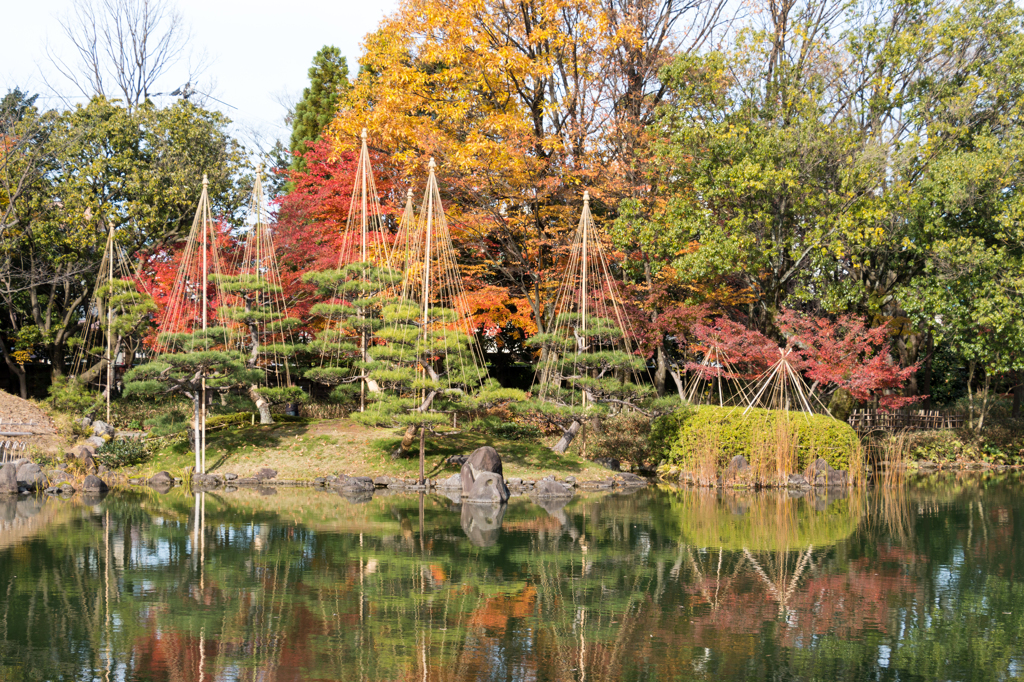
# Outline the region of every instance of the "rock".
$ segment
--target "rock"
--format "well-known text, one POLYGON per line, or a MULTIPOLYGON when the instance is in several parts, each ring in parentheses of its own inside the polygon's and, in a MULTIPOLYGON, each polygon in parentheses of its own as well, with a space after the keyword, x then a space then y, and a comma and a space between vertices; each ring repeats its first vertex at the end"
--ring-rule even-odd
POLYGON ((461 474, 457 473, 447 478, 439 480, 435 482, 435 487, 439 489, 443 489, 447 490, 450 489, 461 490, 462 485, 461 474))
POLYGON ((845 486, 847 483, 847 475, 845 471, 840 471, 833 468, 822 458, 818 458, 815 462, 811 463, 804 472, 804 477, 810 485, 815 487, 836 486, 845 486))
POLYGON ((98 473, 102 474, 105 473, 109 473, 110 469, 105 465, 100 465, 98 468, 98 473))
POLYGON ((238 479, 238 475, 233 473, 225 473, 223 478, 227 481, 232 481, 238 479))
POLYGON ((127 481, 131 485, 142 485, 146 482, 144 479, 140 478, 131 478, 127 481))
POLYGON ((447 463, 448 465, 459 466, 461 467, 468 459, 468 457, 464 455, 453 455, 448 458, 447 463))
POLYGON ((511 478, 506 480, 507 486, 515 487, 519 487, 523 485, 523 482, 521 478, 511 478))
POLYGON ((917 465, 919 469, 927 469, 932 470, 937 468, 937 465, 935 463, 928 460, 922 460, 917 460, 917 465))
POLYGON ((798 474, 790 474, 787 479, 787 486, 791 488, 796 488, 800 489, 809 488, 810 485, 804 475, 798 474))
POLYGON ((584 481, 579 484, 579 489, 586 491, 593 491, 608 490, 614 486, 611 481, 584 481))
POLYGON ((17 476, 17 469, 13 463, 8 463, 0 467, 0 494, 19 494, 17 476))
POLYGON ((574 494, 573 490, 556 481, 552 477, 548 477, 537 482, 534 488, 532 495, 538 497, 572 497, 574 494))
POLYGON ((340 476, 332 485, 337 491, 354 493, 365 492, 371 492, 376 488, 373 479, 369 477, 340 476))
POLYGON ((313 482, 314 486, 320 487, 324 487, 327 483, 327 479, 324 477, 316 477, 313 482))
POLYGON ((253 477, 260 480, 267 480, 272 479, 276 477, 278 473, 277 471, 266 467, 262 467, 253 477))
POLYGON ((648 485, 647 481, 641 477, 628 472, 622 472, 615 474, 612 479, 615 485, 627 487, 643 487, 648 485))
POLYGON ((575 487, 576 483, 576 481, 575 477, 571 476, 570 476, 565 479, 564 483, 569 486, 574 487, 575 487))
POLYGON ((499 537, 504 515, 507 505, 503 504, 476 504, 467 502, 462 504, 461 515, 461 526, 472 544, 479 547, 489 547, 494 545, 499 537))
POLYGON ((116 432, 114 427, 102 421, 97 420, 93 422, 91 426, 93 434, 101 438, 113 438, 116 432))
POLYGON ((148 485, 156 487, 169 487, 174 485, 174 477, 166 471, 160 471, 152 476, 148 481, 148 485))
POLYGON ((746 486, 754 484, 753 475, 753 471, 744 456, 740 455, 736 455, 730 461, 723 473, 721 478, 723 485, 746 486))
POLYGON ((86 439, 85 443, 91 445, 96 449, 100 448, 107 442, 101 437, 95 435, 86 439))
POLYGON ((502 487, 504 487, 502 461, 494 447, 486 446, 477 449, 470 455, 462 465, 460 473, 463 496, 467 495, 473 486, 476 478, 482 473, 493 473, 502 478, 502 487))
POLYGON ((76 420, 76 423, 84 429, 89 429, 93 423, 90 417, 86 416, 76 420))
POLYGON ((20 469, 23 465, 30 464, 31 460, 24 458, 20 458, 12 461, 16 469, 20 469))
POLYGON ((600 464, 606 468, 613 471, 621 471, 621 466, 619 460, 614 458, 598 458, 593 461, 600 464))
POLYGON ((373 477, 373 481, 376 487, 382 488, 386 488, 390 486, 396 480, 391 477, 387 476, 381 476, 377 477, 373 477))
POLYGON ((91 473, 95 473, 97 469, 95 461, 91 455, 86 455, 81 461, 82 468, 87 472, 91 473))
POLYGON ((194 474, 192 477, 192 481, 193 485, 206 488, 218 487, 221 483, 221 479, 217 476, 209 474, 194 474))
POLYGON ((472 502, 480 502, 503 503, 509 499, 510 493, 500 473, 482 471, 477 474, 468 490, 463 488, 462 494, 465 499, 472 502))
POLYGON ((89 475, 85 477, 82 486, 82 491, 88 493, 99 493, 108 491, 108 487, 104 481, 95 475, 89 475))
POLYGON ((47 474, 48 481, 51 486, 56 486, 64 482, 71 480, 71 476, 62 470, 50 470, 47 474))
POLYGON ((59 488, 61 493, 67 495, 74 494, 75 490, 74 486, 69 482, 64 482, 59 488))
POLYGON ((17 470, 16 477, 19 485, 31 491, 43 490, 47 485, 47 478, 38 465, 31 462, 23 463, 17 470))

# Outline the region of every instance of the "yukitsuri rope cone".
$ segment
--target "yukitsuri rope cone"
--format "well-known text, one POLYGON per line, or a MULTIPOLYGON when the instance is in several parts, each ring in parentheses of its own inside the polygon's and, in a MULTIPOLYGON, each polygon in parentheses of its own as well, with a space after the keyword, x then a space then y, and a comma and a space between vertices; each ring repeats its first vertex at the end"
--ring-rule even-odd
POLYGON ((88 304, 82 335, 73 358, 70 376, 82 386, 98 380, 103 389, 106 405, 106 420, 110 423, 112 390, 116 383, 115 367, 120 356, 130 361, 140 349, 141 342, 136 344, 131 343, 147 325, 151 314, 156 312, 156 306, 150 293, 139 290, 138 264, 131 261, 123 249, 117 243, 113 225, 111 224, 102 257, 92 300, 88 304))
MULTIPOLYGON (((470 308, 467 301, 435 173, 435 164, 432 158, 428 166, 428 179, 416 229, 405 231, 394 252, 402 254, 403 275, 399 297, 386 302, 381 309, 382 327, 376 336, 386 344, 374 348, 374 361, 367 364, 369 378, 381 386, 382 392, 372 394, 365 412, 354 416, 365 423, 406 427, 406 437, 399 451, 410 447, 417 428, 420 432, 420 481, 424 480, 425 432, 457 428, 457 413, 499 401, 520 398, 521 392, 501 388, 496 382, 488 380, 470 308)), ((408 205, 406 217, 412 213, 408 205)))
POLYGON ((262 425, 273 423, 270 407, 275 404, 303 402, 306 394, 292 382, 290 360, 299 351, 291 332, 301 324, 300 319, 289 318, 275 246, 265 213, 265 200, 262 183, 262 166, 257 171, 250 203, 250 217, 253 221, 252 227, 246 234, 240 262, 234 264, 231 275, 220 275, 216 280, 226 298, 218 311, 218 317, 229 330, 229 346, 242 352, 246 358, 246 368, 261 370, 260 381, 249 386, 247 392, 257 407, 262 425))
MULTIPOLYGON (((316 366, 306 372, 306 378, 332 388, 332 399, 341 402, 353 397, 354 387, 358 384, 360 413, 365 409, 367 391, 376 392, 380 390, 378 384, 367 377, 368 366, 373 362, 372 348, 381 342, 375 336, 381 327, 380 310, 384 301, 395 296, 401 277, 392 267, 391 238, 385 222, 373 176, 367 142, 367 131, 363 128, 360 149, 346 227, 340 244, 337 269, 306 274, 304 281, 315 284, 319 293, 327 299, 310 310, 323 321, 323 327, 310 349, 319 356, 316 366)), ((411 200, 403 221, 411 215, 411 200)))
POLYGON ((591 213, 589 193, 585 191, 580 221, 571 246, 558 291, 554 300, 547 332, 535 335, 528 342, 540 350, 540 361, 533 388, 535 398, 522 408, 536 412, 549 422, 563 429, 563 436, 553 449, 564 454, 586 419, 599 419, 626 409, 642 409, 641 405, 654 396, 653 388, 637 380, 647 370, 645 360, 637 352, 636 336, 627 315, 602 242, 591 213))
POLYGON ((232 388, 260 383, 262 372, 248 367, 243 353, 232 347, 231 330, 219 324, 218 308, 226 301, 219 284, 222 273, 218 244, 219 232, 211 216, 207 180, 205 176, 195 218, 187 240, 175 281, 165 309, 158 323, 158 334, 154 347, 156 357, 150 362, 135 368, 125 375, 125 395, 154 395, 164 393, 180 393, 193 401, 193 419, 192 428, 195 453, 195 473, 204 473, 206 469, 206 445, 205 438, 207 405, 214 394, 225 393, 232 388))

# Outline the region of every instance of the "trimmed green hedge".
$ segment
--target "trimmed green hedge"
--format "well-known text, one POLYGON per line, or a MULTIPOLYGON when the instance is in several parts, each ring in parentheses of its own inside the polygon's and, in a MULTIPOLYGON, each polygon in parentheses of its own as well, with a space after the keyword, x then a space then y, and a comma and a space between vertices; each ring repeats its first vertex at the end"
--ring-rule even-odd
POLYGON ((718 470, 723 469, 734 455, 742 455, 753 463, 753 444, 774 438, 780 426, 780 420, 785 418, 796 437, 799 467, 801 473, 815 458, 822 457, 835 469, 850 470, 850 459, 859 452, 859 440, 855 431, 848 424, 827 416, 765 409, 752 409, 744 416, 744 408, 701 406, 696 408, 688 408, 659 419, 656 427, 668 449, 667 458, 669 462, 685 468, 690 463, 696 444, 710 440, 718 444, 718 470))

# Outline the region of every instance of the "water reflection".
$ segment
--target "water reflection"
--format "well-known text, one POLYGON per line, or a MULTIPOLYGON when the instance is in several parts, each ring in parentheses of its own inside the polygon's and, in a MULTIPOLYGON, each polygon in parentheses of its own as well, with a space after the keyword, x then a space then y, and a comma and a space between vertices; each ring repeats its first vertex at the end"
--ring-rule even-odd
POLYGON ((919 482, 898 495, 874 493, 822 498, 670 490, 535 501, 519 497, 502 506, 459 505, 441 495, 380 496, 349 502, 330 492, 280 489, 272 497, 244 489, 233 493, 115 493, 98 501, 22 498, 0 501, 0 679, 243 680, 492 680, 603 680, 813 678, 1007 679, 1024 673, 1019 644, 1024 633, 1024 589, 1019 578, 1024 528, 1018 479, 949 477, 919 482))

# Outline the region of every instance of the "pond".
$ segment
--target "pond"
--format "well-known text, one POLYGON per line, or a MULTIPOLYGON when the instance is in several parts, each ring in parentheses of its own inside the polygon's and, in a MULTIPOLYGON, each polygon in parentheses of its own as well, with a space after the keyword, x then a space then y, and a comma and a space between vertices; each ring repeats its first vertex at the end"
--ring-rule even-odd
POLYGON ((270 488, 222 493, 116 492, 101 498, 0 498, 0 680, 669 680, 686 679, 997 680, 1024 677, 1024 483, 1016 473, 920 478, 895 491, 855 491, 849 494, 726 493, 652 487, 629 494, 579 495, 564 506, 517 497, 501 509, 461 506, 441 495, 383 495, 349 499, 325 490, 270 488))

